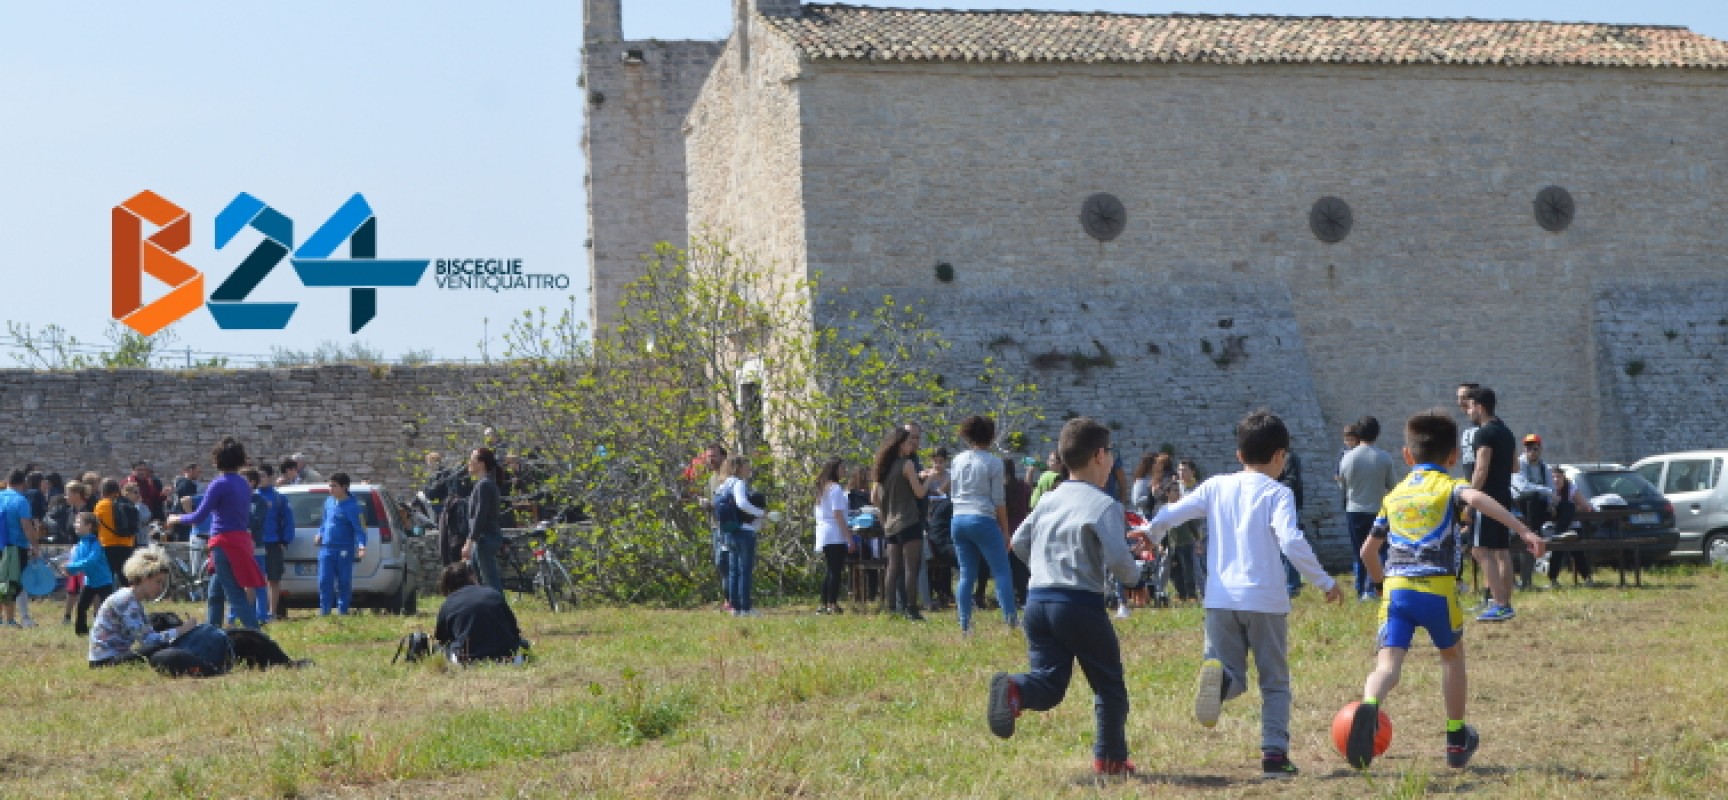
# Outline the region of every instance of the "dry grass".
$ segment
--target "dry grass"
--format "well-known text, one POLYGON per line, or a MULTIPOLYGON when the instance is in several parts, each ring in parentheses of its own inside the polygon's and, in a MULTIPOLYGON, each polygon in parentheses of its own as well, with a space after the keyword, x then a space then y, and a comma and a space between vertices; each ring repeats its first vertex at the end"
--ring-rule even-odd
POLYGON ((1728 647, 1728 573, 1680 568, 1649 575, 1644 590, 1598 589, 1524 595, 1512 624, 1470 626, 1471 719, 1484 733, 1484 746, 1470 770, 1444 768, 1436 657, 1419 649, 1387 706, 1397 730, 1391 751, 1365 775, 1347 770, 1327 740, 1331 713, 1358 694, 1372 657, 1373 610, 1366 605, 1324 606, 1310 592, 1292 618, 1296 781, 1267 784, 1257 781, 1258 693, 1229 704, 1217 729, 1200 729, 1188 716, 1201 639, 1199 610, 1141 611, 1120 625, 1134 703, 1128 735, 1143 776, 1127 783, 1099 783, 1090 774, 1091 703, 1082 681, 1056 711, 1022 717, 1019 735, 1006 743, 988 735, 983 722, 983 687, 991 671, 1024 669, 1023 642, 988 625, 972 642, 959 639, 951 614, 917 625, 871 616, 817 617, 802 606, 740 621, 712 612, 612 609, 523 614, 541 659, 528 669, 389 665, 397 636, 431 621, 377 617, 289 622, 272 630, 292 655, 318 659, 313 669, 170 682, 143 670, 88 671, 82 643, 66 629, 0 630, 0 684, 6 687, 5 737, 0 737, 0 795, 11 797, 498 797, 854 796, 971 797, 1141 796, 1149 792, 1217 797, 1411 797, 1427 794, 1476 794, 1498 798, 1728 796, 1728 690, 1718 668, 1728 647))

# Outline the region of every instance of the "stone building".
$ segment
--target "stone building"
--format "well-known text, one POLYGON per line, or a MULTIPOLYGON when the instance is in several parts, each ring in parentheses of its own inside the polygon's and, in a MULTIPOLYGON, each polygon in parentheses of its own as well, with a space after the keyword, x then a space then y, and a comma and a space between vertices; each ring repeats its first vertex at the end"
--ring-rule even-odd
POLYGON ((1381 418, 1396 449, 1401 419, 1419 409, 1448 404, 1458 381, 1479 381, 1500 391, 1502 415, 1516 432, 1541 432, 1554 459, 1625 461, 1650 452, 1728 442, 1728 402, 1712 360, 1728 341, 1728 219, 1728 44, 1675 27, 1429 19, 1371 19, 908 10, 737 0, 734 33, 719 49, 664 42, 665 55, 619 39, 615 0, 588 0, 587 87, 607 96, 586 122, 597 315, 651 240, 711 229, 794 275, 821 275, 817 324, 885 295, 924 302, 929 320, 953 342, 955 365, 991 353, 1042 385, 1051 419, 1079 412, 1109 420, 1128 449, 1170 444, 1211 470, 1230 468, 1234 419, 1262 404, 1287 416, 1308 466, 1309 507, 1335 508, 1330 478, 1342 425, 1366 413, 1381 418), (656 152, 682 147, 682 159, 613 161, 622 140, 656 152))

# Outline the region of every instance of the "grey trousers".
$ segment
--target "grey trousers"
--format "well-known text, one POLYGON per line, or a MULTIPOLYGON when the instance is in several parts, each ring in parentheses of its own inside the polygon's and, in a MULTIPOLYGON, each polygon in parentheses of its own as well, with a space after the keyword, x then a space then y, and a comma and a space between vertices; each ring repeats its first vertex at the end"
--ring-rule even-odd
POLYGON ((1205 612, 1205 658, 1220 661, 1229 682, 1223 699, 1230 700, 1246 691, 1247 658, 1251 650, 1254 657, 1262 699, 1261 750, 1288 753, 1291 697, 1287 652, 1287 615, 1208 608, 1205 612))

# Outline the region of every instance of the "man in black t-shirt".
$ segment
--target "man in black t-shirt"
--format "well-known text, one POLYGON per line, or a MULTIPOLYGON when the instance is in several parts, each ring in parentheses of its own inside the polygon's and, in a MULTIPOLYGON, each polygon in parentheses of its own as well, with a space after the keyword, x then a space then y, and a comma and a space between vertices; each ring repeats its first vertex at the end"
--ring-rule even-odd
MULTIPOLYGON (((1479 386, 1469 391, 1470 406, 1468 410, 1471 421, 1478 426, 1472 443, 1476 454, 1474 469, 1469 476, 1473 488, 1486 494, 1506 508, 1512 505, 1511 477, 1515 470, 1517 445, 1513 433, 1496 415, 1497 397, 1492 389, 1479 386)), ((1487 609, 1478 617, 1478 621, 1491 622, 1507 621, 1514 617, 1511 600, 1513 586, 1510 553, 1510 532, 1505 526, 1478 514, 1475 520, 1472 552, 1483 572, 1492 598, 1487 609)))

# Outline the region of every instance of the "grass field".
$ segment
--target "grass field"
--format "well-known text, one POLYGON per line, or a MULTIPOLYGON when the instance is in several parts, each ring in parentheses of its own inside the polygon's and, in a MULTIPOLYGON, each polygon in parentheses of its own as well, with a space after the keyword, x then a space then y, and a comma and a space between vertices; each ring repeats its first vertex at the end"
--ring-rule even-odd
MULTIPOLYGON (((1013 740, 995 740, 983 725, 984 687, 992 671, 1024 669, 1024 645, 992 616, 973 640, 961 640, 951 612, 919 625, 875 615, 816 616, 808 603, 768 609, 761 619, 735 619, 712 610, 590 609, 559 614, 520 612, 539 658, 528 668, 445 669, 442 664, 390 665, 397 637, 433 621, 375 616, 286 622, 270 630, 293 656, 317 659, 313 668, 171 682, 143 669, 88 670, 84 642, 56 623, 32 630, 0 629, 0 683, 7 697, 0 721, 0 795, 11 797, 953 797, 1201 796, 1206 797, 1412 797, 1427 794, 1472 794, 1497 798, 1728 796, 1728 572, 1680 567, 1647 575, 1643 590, 1600 588, 1522 595, 1512 623, 1470 625, 1471 714, 1485 741, 1470 769, 1452 772, 1443 766, 1437 658, 1419 649, 1387 706, 1397 729, 1391 751, 1365 774, 1346 769, 1327 736, 1332 712, 1356 696, 1371 664, 1372 606, 1327 606, 1309 589, 1291 619, 1296 781, 1267 784, 1257 780, 1258 692, 1231 703, 1215 730, 1193 723, 1191 691, 1201 645, 1200 610, 1139 611, 1119 624, 1133 704, 1127 732, 1141 775, 1126 782, 1099 782, 1090 775, 1091 702, 1082 680, 1055 712, 1025 715, 1013 740)), ((57 622, 58 610, 39 602, 36 619, 57 622)))

